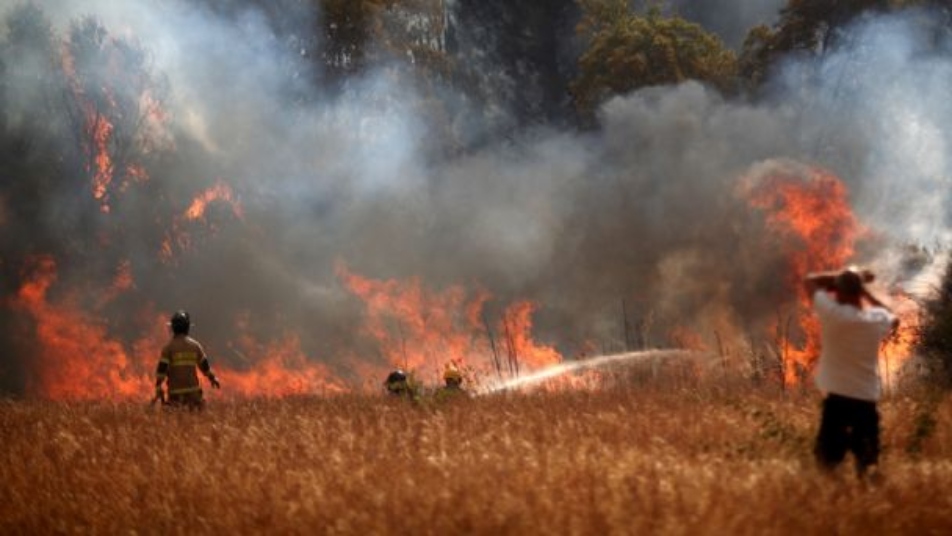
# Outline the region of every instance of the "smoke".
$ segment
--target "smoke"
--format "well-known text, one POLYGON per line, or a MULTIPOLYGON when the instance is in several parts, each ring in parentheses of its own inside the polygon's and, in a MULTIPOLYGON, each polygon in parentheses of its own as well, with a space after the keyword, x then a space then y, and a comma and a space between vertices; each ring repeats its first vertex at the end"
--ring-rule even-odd
MULTIPOLYGON (((458 285, 491 293, 490 315, 513 300, 532 299, 541 305, 535 335, 570 355, 592 341, 616 347, 624 343, 622 321, 643 322, 651 344, 663 344, 666 325, 689 325, 705 337, 746 334, 796 298, 779 280, 783 256, 764 235, 762 223, 738 192, 739 181, 752 170, 793 160, 834 170, 848 185, 857 216, 873 230, 878 241, 858 261, 900 272, 886 254, 905 244, 942 244, 949 239, 948 158, 952 108, 946 96, 952 75, 947 36, 921 31, 929 18, 919 14, 862 19, 848 29, 842 47, 818 60, 787 64, 762 103, 731 101, 697 83, 646 89, 610 100, 600 111, 600 130, 586 134, 554 125, 510 130, 519 120, 478 123, 483 114, 459 88, 441 87, 429 94, 396 66, 385 64, 348 79, 340 91, 319 83, 327 77, 311 58, 322 40, 313 36, 322 15, 285 1, 286 17, 249 8, 216 12, 185 1, 152 2, 38 1, 60 32, 79 16, 93 14, 110 32, 142 43, 151 71, 169 87, 164 103, 174 148, 153 154, 148 185, 113 193, 111 215, 96 217, 85 234, 94 245, 106 229, 111 233, 97 272, 82 265, 89 258, 72 252, 62 270, 67 281, 84 280, 131 258, 136 298, 116 303, 115 317, 131 317, 146 302, 159 312, 188 307, 206 344, 228 362, 236 319, 251 315, 251 329, 263 338, 296 332, 306 353, 344 375, 355 373, 342 356, 378 357, 360 332, 361 304, 343 288, 334 272, 341 262, 356 273, 379 279, 418 277, 435 289, 458 285), (209 207, 204 227, 178 220, 197 192, 220 180, 230 185, 241 203, 243 218, 222 207, 209 207), (175 246, 171 263, 156 261, 161 241, 175 225, 191 234, 188 247, 175 246), (444 122, 435 125, 424 117, 435 99, 447 103, 444 122), (498 124, 505 125, 506 138, 484 141, 498 124), (458 151, 443 151, 447 138, 465 143, 458 151)), ((62 211, 90 210, 87 185, 59 185, 25 224, 57 230, 62 211)), ((6 273, 18 273, 22 259, 10 255, 42 251, 44 245, 23 246, 10 221, 18 190, 5 185, 0 198, 0 230, 11 245, 2 252, 6 273)), ((7 128, 31 116, 46 103, 6 99, 7 128)), ((4 65, 19 65, 16 78, 5 73, 6 87, 31 79, 25 67, 7 54, 4 65)), ((471 30, 458 46, 475 47, 477 32, 471 30)), ((505 114, 510 105, 482 102, 505 114)), ((143 329, 131 320, 115 329, 143 329)), ((33 123, 32 133, 50 127, 33 123)))
MULTIPOLYGON (((832 95, 821 108, 831 109, 835 106, 844 119, 845 126, 863 135, 858 143, 861 153, 852 155, 858 166, 854 182, 857 188, 856 205, 858 211, 872 221, 880 223, 884 232, 901 241, 935 245, 947 243, 949 238, 948 201, 950 166, 948 155, 952 108, 942 89, 952 78, 949 34, 941 30, 927 12, 911 12, 907 16, 864 20, 854 28, 848 46, 830 58, 824 68, 830 71, 840 67, 833 85, 823 88, 832 95)), ((837 144, 831 144, 830 150, 837 151, 837 144)))
POLYGON ((777 22, 781 9, 787 4, 787 0, 711 0, 700 2, 689 0, 671 0, 666 4, 670 9, 686 19, 694 22, 720 37, 730 47, 739 51, 748 32, 752 27, 762 24, 769 26, 777 22))

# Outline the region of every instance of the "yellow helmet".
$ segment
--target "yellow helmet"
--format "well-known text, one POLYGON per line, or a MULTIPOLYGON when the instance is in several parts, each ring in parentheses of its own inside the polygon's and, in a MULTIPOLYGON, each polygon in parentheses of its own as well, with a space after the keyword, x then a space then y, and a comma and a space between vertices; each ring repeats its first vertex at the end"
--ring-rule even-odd
POLYGON ((444 372, 443 378, 446 381, 462 382, 462 375, 456 367, 452 366, 447 366, 444 372))

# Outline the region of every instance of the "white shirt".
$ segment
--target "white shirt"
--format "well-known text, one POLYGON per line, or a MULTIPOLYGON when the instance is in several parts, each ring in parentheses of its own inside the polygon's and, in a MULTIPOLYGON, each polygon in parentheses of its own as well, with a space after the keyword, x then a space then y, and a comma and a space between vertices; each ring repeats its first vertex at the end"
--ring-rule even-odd
POLYGON ((895 316, 882 307, 858 308, 852 305, 838 303, 831 294, 819 289, 814 295, 813 306, 819 318, 821 329, 821 351, 816 377, 816 385, 821 391, 873 402, 879 399, 881 392, 878 368, 878 353, 880 342, 890 331, 895 316))

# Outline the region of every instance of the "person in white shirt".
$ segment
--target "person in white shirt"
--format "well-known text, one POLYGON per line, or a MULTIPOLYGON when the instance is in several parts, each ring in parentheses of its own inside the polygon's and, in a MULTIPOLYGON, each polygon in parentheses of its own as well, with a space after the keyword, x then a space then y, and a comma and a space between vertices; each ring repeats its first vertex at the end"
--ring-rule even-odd
POLYGON ((888 307, 870 293, 865 285, 874 279, 872 272, 849 268, 841 271, 809 274, 805 279, 806 290, 811 299, 821 327, 821 350, 816 375, 816 385, 824 395, 821 419, 815 445, 814 454, 818 464, 823 470, 832 471, 844 460, 848 451, 853 453, 857 476, 863 478, 873 473, 878 464, 879 452, 880 419, 877 406, 881 393, 878 365, 879 344, 898 324, 898 320, 888 307))

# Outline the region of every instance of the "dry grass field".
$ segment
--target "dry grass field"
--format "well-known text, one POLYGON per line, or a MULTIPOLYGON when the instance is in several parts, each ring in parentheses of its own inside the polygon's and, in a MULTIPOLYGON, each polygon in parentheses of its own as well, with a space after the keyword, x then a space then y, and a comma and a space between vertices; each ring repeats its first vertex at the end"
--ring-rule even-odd
POLYGON ((952 400, 948 395, 893 395, 882 403, 885 482, 873 488, 856 482, 847 466, 834 478, 817 473, 810 454, 820 398, 815 393, 695 386, 678 388, 617 387, 601 391, 495 395, 471 399, 410 401, 371 396, 232 401, 213 399, 203 414, 176 413, 134 404, 7 401, 0 403, 0 440, 4 445, 0 470, 0 534, 98 533, 113 534, 243 533, 260 534, 949 534, 952 529, 952 400))

